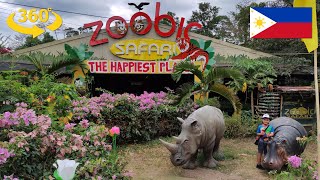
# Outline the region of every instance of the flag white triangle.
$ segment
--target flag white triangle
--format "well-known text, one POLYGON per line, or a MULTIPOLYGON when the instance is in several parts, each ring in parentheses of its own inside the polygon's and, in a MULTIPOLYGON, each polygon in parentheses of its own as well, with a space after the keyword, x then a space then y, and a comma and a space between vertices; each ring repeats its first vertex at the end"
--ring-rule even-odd
POLYGON ((268 28, 275 24, 277 23, 273 20, 264 15, 257 11, 252 8, 250 8, 250 38, 251 38, 256 35, 268 28))

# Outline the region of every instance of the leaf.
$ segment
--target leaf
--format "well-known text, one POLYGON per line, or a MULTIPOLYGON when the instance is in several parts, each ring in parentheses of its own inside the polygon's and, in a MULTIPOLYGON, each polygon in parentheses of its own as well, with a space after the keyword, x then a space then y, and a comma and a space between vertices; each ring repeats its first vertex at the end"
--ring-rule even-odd
POLYGON ((59 175, 57 170, 55 170, 54 173, 54 177, 58 180, 63 180, 59 175))
POLYGON ((195 46, 200 48, 200 45, 197 40, 193 39, 191 39, 190 42, 191 44, 195 45, 195 46))
POLYGON ((209 52, 209 59, 212 59, 214 56, 214 52, 209 52))
POLYGON ((78 56, 75 50, 74 49, 74 48, 67 44, 65 44, 65 50, 70 57, 70 58, 74 59, 78 58, 78 56))
POLYGON ((205 43, 205 45, 204 50, 205 50, 210 47, 210 46, 212 42, 212 40, 207 40, 205 43))
POLYGON ((215 83, 215 84, 210 87, 210 91, 219 94, 228 100, 232 105, 234 109, 234 115, 239 115, 241 113, 242 105, 240 102, 239 98, 235 95, 236 93, 231 89, 227 87, 222 84, 215 83))

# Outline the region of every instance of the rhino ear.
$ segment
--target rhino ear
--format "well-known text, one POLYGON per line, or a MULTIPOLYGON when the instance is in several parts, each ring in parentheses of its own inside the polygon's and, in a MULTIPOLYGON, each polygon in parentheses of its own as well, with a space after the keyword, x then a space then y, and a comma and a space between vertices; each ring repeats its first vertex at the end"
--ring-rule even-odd
POLYGON ((178 117, 176 118, 182 123, 184 123, 184 120, 182 118, 178 117))
POLYGON ((196 128, 198 127, 198 121, 196 120, 191 123, 191 127, 196 128))

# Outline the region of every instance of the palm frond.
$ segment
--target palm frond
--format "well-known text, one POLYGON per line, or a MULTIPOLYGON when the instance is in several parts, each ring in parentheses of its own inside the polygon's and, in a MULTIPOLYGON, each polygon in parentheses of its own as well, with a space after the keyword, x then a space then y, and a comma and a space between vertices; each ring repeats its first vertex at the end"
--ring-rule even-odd
POLYGON ((236 96, 234 91, 233 91, 229 88, 223 85, 223 84, 216 83, 210 87, 210 92, 214 92, 222 96, 228 100, 232 105, 234 109, 234 113, 235 115, 239 115, 241 113, 242 105, 240 102, 239 98, 236 96))
POLYGON ((79 59, 75 58, 72 58, 72 59, 65 55, 59 55, 55 57, 52 57, 52 60, 49 56, 48 58, 50 59, 51 63, 50 67, 48 68, 48 72, 46 73, 50 74, 64 67, 72 65, 78 65, 79 63, 79 59))
POLYGON ((174 104, 176 105, 181 104, 187 100, 189 98, 196 92, 199 90, 200 90, 200 86, 197 85, 189 82, 190 83, 185 83, 179 86, 176 91, 178 95, 176 99, 175 97, 175 102, 174 104))
POLYGON ((205 77, 205 84, 207 84, 210 86, 214 83, 216 83, 221 82, 222 84, 224 78, 229 78, 233 80, 232 84, 238 89, 242 89, 243 83, 245 82, 245 78, 243 74, 238 70, 234 69, 218 68, 212 68, 205 77))
POLYGON ((193 62, 187 61, 181 61, 181 62, 175 65, 174 70, 172 76, 173 80, 177 82, 180 80, 181 76, 184 71, 188 71, 195 75, 198 79, 199 78, 201 82, 203 80, 203 76, 201 71, 199 69, 200 66, 197 66, 192 63, 193 62))
POLYGON ((30 53, 27 55, 22 56, 25 57, 23 58, 30 62, 35 66, 36 70, 37 71, 42 73, 46 73, 47 69, 46 65, 45 67, 46 60, 45 56, 46 56, 48 55, 41 52, 32 52, 34 53, 30 53))
POLYGON ((244 77, 245 76, 241 73, 242 72, 236 69, 230 69, 219 67, 218 67, 214 69, 215 77, 219 79, 229 78, 234 80, 235 81, 243 81, 244 77))

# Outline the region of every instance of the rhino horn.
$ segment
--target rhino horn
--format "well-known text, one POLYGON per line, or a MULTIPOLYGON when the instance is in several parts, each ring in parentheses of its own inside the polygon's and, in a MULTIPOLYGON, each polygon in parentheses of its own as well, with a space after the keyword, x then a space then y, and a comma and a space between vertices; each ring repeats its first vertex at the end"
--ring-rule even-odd
POLYGON ((164 141, 160 139, 159 139, 162 144, 173 154, 176 154, 178 150, 178 146, 175 144, 169 143, 164 141))
POLYGON ((178 117, 176 118, 182 123, 184 123, 184 120, 182 118, 178 117))
POLYGON ((178 141, 180 139, 178 137, 174 136, 172 136, 174 139, 178 141))

